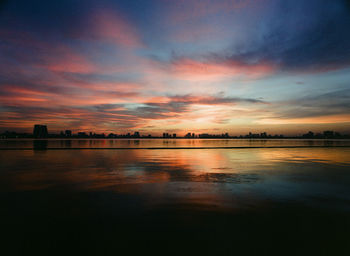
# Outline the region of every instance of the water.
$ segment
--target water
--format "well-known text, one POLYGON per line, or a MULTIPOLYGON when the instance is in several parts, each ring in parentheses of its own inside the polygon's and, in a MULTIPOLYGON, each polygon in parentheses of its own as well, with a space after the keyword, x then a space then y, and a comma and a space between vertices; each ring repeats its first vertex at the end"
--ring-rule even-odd
POLYGON ((279 148, 284 147, 350 147, 350 140, 333 140, 311 139, 48 139, 50 140, 39 139, 35 140, 31 139, 10 139, 8 140, 0 140, 0 149, 87 149, 85 148, 94 149, 152 149, 175 148, 244 148, 277 147, 279 148))
POLYGON ((11 255, 21 255, 30 252, 59 255, 69 249, 81 254, 87 252, 100 255, 118 251, 122 248, 130 250, 138 249, 167 252, 208 252, 215 254, 270 253, 280 248, 288 248, 288 252, 328 255, 345 255, 349 252, 350 218, 350 141, 268 140, 156 140, 53 140, 43 141, 19 140, 0 141, 0 174, 1 224, 7 237, 6 244, 10 245, 11 255))

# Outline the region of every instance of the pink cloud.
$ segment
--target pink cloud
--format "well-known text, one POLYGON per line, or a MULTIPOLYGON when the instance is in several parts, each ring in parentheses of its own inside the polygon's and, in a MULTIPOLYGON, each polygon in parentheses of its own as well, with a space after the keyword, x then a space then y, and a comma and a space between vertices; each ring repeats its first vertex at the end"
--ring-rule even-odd
POLYGON ((55 72, 66 72, 86 74, 98 72, 98 67, 90 61, 86 60, 88 59, 82 55, 80 55, 67 47, 60 47, 56 49, 54 55, 47 56, 45 60, 46 64, 45 68, 55 72))
MULTIPOLYGON (((54 72, 63 72, 80 73, 84 74, 97 72, 100 68, 91 61, 88 58, 71 47, 63 43, 50 43, 39 39, 33 35, 27 32, 19 33, 21 32, 0 30, 0 36, 3 36, 3 40, 11 44, 11 47, 15 48, 25 48, 29 55, 22 54, 15 57, 22 63, 27 63, 31 66, 35 67, 44 68, 54 72)), ((15 55, 16 53, 16 49, 10 49, 15 55)))
POLYGON ((38 96, 48 96, 52 95, 52 93, 40 91, 41 90, 37 90, 30 88, 26 88, 15 85, 2 85, 2 90, 12 94, 19 94, 23 95, 23 94, 27 95, 38 96))
POLYGON ((248 64, 237 61, 210 62, 210 61, 203 62, 191 59, 186 58, 182 58, 172 62, 170 68, 171 72, 180 77, 186 78, 201 79, 201 78, 205 79, 209 77, 216 77, 235 76, 244 75, 254 77, 258 77, 270 74, 275 71, 275 66, 271 64, 267 63, 260 63, 248 64))
POLYGON ((84 28, 76 31, 72 31, 70 35, 74 38, 79 38, 96 40, 114 43, 115 45, 131 48, 143 47, 144 45, 142 42, 140 35, 136 28, 127 18, 117 11, 105 8, 106 9, 97 9, 88 15, 82 24, 84 28))
POLYGON ((76 90, 72 90, 72 86, 70 86, 71 90, 54 92, 42 91, 43 87, 39 87, 40 89, 29 88, 18 85, 2 85, 2 89, 3 95, 0 95, 0 99, 3 106, 23 106, 42 107, 46 107, 49 102, 51 106, 87 106, 96 104, 123 103, 131 101, 143 100, 144 98, 125 84, 121 83, 121 84, 116 83, 108 86, 101 86, 95 85, 92 87, 82 91, 81 89, 76 90))

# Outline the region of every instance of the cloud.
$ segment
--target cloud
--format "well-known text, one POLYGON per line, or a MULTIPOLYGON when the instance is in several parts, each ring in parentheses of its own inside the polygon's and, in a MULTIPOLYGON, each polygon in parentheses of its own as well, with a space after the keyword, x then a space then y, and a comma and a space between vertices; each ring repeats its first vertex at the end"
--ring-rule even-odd
POLYGON ((31 127, 34 122, 48 122, 52 130, 72 126, 79 130, 94 127, 100 131, 149 127, 154 130, 160 127, 181 128, 179 123, 186 127, 214 129, 235 124, 255 124, 260 121, 283 122, 339 122, 348 118, 349 94, 347 90, 321 94, 323 90, 335 90, 333 84, 343 84, 347 77, 346 72, 325 74, 320 89, 315 86, 319 73, 350 67, 350 11, 348 1, 256 0, 151 1, 146 3, 102 0, 98 2, 62 1, 55 3, 43 3, 39 1, 17 4, 10 0, 4 8, 0 17, 0 123, 1 127, 31 127), (286 79, 282 95, 288 95, 289 90, 296 90, 292 95, 300 95, 298 99, 280 101, 276 82, 286 79), (302 96, 305 91, 315 91, 314 95, 302 96), (291 74, 308 75, 291 79, 291 74), (268 102, 260 100, 260 96, 269 97, 268 102), (241 97, 226 96, 235 93, 241 97), (300 86, 293 85, 293 80, 300 86))
POLYGON ((182 0, 178 1, 165 0, 162 2, 167 5, 163 6, 169 10, 168 15, 171 22, 176 23, 182 23, 187 22, 192 20, 201 19, 213 15, 221 14, 225 14, 231 12, 235 10, 244 8, 250 5, 259 4, 260 0, 223 0, 219 1, 207 0, 203 0, 199 1, 195 0, 182 0))
POLYGON ((282 109, 280 117, 283 118, 297 118, 318 117, 334 115, 341 115, 346 113, 350 113, 350 89, 341 90, 318 95, 309 96, 283 103, 281 104, 287 104, 289 109, 283 110, 282 109))
POLYGON ((273 73, 275 69, 275 67, 269 63, 263 61, 254 63, 250 63, 241 61, 217 59, 213 58, 204 58, 204 60, 198 60, 194 58, 182 57, 177 57, 175 56, 168 62, 157 60, 153 60, 152 63, 156 69, 157 69, 161 72, 169 74, 178 79, 195 80, 206 80, 210 79, 219 80, 223 78, 238 77, 244 77, 257 78, 269 75, 273 73))
POLYGON ((79 50, 70 46, 65 42, 50 42, 40 39, 41 38, 33 33, 31 33, 24 31, 11 31, 0 28, 0 36, 3 36, 0 48, 4 56, 4 60, 10 62, 7 69, 31 68, 44 69, 47 71, 56 72, 63 72, 87 74, 99 72, 102 68, 97 65, 79 50))
POLYGON ((193 111, 193 106, 200 105, 209 107, 214 106, 227 105, 225 106, 240 104, 244 103, 249 104, 268 104, 261 100, 256 99, 244 98, 233 97, 213 96, 204 96, 182 95, 177 95, 175 96, 170 96, 159 99, 155 102, 149 101, 141 103, 140 106, 128 110, 127 113, 131 115, 137 116, 141 118, 148 119, 168 119, 178 117, 182 116, 180 115, 189 113, 193 111))
MULTIPOLYGON (((74 98, 70 101, 59 101, 59 104, 49 104, 49 100, 42 104, 25 102, 25 104, 18 103, 3 102, 0 120, 1 127, 10 127, 16 123, 31 126, 36 122, 43 122, 49 124, 52 129, 62 129, 69 127, 74 127, 74 129, 86 129, 93 126, 95 130, 110 131, 114 131, 117 129, 126 129, 141 128, 149 126, 156 120, 163 120, 168 123, 178 123, 184 120, 203 117, 207 118, 206 115, 213 107, 215 109, 220 106, 233 106, 239 104, 267 104, 260 100, 247 98, 225 97, 223 95, 209 96, 177 95, 173 96, 163 97, 155 101, 144 98, 142 102, 138 103, 133 103, 103 104, 97 100, 92 102, 87 99, 74 98), (204 106, 203 110, 197 111, 195 106, 204 106), (76 105, 71 103, 76 101, 76 105)), ((226 112, 216 113, 214 122, 221 123, 225 123, 226 116, 226 112)), ((25 94, 33 91, 25 91, 14 89, 11 93, 25 94)), ((38 100, 42 96, 39 91, 38 100)), ((20 96, 11 96, 15 99, 20 96)), ((45 98, 48 95, 44 94, 45 98)), ((33 97, 35 97, 35 91, 33 97)))
POLYGON ((348 46, 350 43, 350 34, 349 30, 350 22, 350 13, 348 8, 345 8, 345 1, 281 1, 273 8, 274 12, 268 12, 268 17, 258 26, 260 33, 253 34, 246 40, 244 45, 234 45, 232 49, 231 54, 227 53, 216 58, 225 60, 238 61, 246 63, 253 62, 266 62, 275 64, 282 70, 293 72, 324 72, 344 68, 350 66, 350 51, 348 46))
POLYGON ((211 96, 199 96, 187 95, 179 96, 181 95, 178 95, 174 96, 169 96, 170 102, 182 103, 191 104, 211 105, 228 104, 235 104, 244 102, 247 103, 263 103, 265 104, 267 102, 258 99, 250 98, 228 97, 224 97, 223 95, 211 96))
POLYGON ((316 95, 306 96, 297 99, 272 103, 268 106, 266 106, 266 109, 269 114, 257 121, 259 123, 279 124, 316 123, 343 123, 350 122, 350 89, 346 89, 342 90, 316 95))
MULTIPOLYGON (((176 30, 175 39, 184 40, 192 38, 197 45, 201 45, 202 35, 210 35, 205 41, 219 37, 223 41, 231 40, 231 46, 225 49, 201 51, 196 57, 184 53, 180 58, 176 57, 171 60, 173 73, 188 77, 198 75, 194 78, 217 75, 250 75, 255 74, 262 75, 280 71, 296 73, 316 73, 342 69, 350 66, 350 29, 350 11, 347 0, 321 1, 311 0, 309 1, 272 1, 258 7, 255 5, 247 4, 243 1, 231 1, 244 7, 250 7, 242 13, 251 16, 251 21, 237 13, 227 16, 225 22, 216 17, 208 17, 209 21, 191 22, 176 30), (231 19, 232 30, 226 30, 230 25, 229 19, 231 19), (216 24, 214 33, 209 31, 214 29, 212 24, 216 24), (219 32, 223 35, 217 37, 219 32)), ((211 11, 215 13, 219 10, 222 16, 225 12, 220 8, 208 8, 216 5, 217 2, 205 1, 199 3, 194 12, 193 17, 207 16, 211 11)), ((231 5, 230 1, 219 1, 218 6, 231 5)), ((192 17, 185 12, 179 12, 179 17, 192 17)), ((191 0, 187 11, 192 13, 191 0)), ((212 45, 217 41, 213 40, 212 45)))
MULTIPOLYGON (((74 52, 68 48, 60 48, 62 49, 57 49, 48 56, 44 57, 42 61, 44 67, 51 71, 56 72, 62 72, 77 73, 84 74, 95 73, 99 72, 98 67, 91 61, 87 60, 87 58, 74 52)), ((38 65, 41 66, 41 64, 38 65)))
POLYGON ((93 11, 88 13, 86 17, 83 17, 79 26, 73 27, 69 35, 73 38, 76 38, 101 41, 110 43, 125 47, 132 48, 144 47, 140 34, 135 26, 133 26, 123 14, 115 9, 109 8, 111 9, 96 7, 93 11))

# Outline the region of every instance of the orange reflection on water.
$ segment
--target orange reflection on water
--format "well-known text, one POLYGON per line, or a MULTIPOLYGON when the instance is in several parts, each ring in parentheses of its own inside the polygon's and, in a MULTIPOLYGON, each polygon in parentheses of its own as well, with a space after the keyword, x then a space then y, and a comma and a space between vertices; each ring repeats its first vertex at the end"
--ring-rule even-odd
POLYGON ((306 162, 323 163, 339 165, 350 165, 350 148, 310 148, 303 148, 295 149, 291 148, 291 149, 259 150, 259 156, 262 160, 270 162, 283 162, 281 161, 290 162, 306 162))
POLYGON ((260 148, 258 149, 189 149, 137 150, 59 150, 37 151, 3 151, 1 157, 1 179, 2 189, 19 190, 40 190, 52 188, 63 188, 67 187, 78 190, 113 190, 135 192, 139 191, 142 184, 157 184, 159 190, 163 184, 178 182, 187 183, 184 189, 190 197, 195 191, 204 193, 203 187, 197 183, 211 184, 215 183, 230 184, 253 184, 261 181, 261 176, 266 171, 282 171, 287 168, 290 172, 306 164, 313 164, 317 168, 318 164, 327 164, 331 166, 350 166, 350 148, 340 148, 260 148))

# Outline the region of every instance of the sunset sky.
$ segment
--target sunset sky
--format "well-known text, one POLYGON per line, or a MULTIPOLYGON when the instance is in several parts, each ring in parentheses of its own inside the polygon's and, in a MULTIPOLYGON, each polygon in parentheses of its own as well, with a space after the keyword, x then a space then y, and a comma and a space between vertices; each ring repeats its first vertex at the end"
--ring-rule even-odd
POLYGON ((0 1, 0 132, 11 130, 30 133, 34 124, 47 124, 50 133, 63 130, 123 133, 137 131, 143 134, 160 134, 164 132, 175 132, 182 135, 190 131, 197 133, 218 133, 227 132, 234 135, 265 131, 269 133, 300 134, 312 130, 317 132, 329 129, 350 134, 350 1, 294 0, 118 0, 111 1, 101 0, 14 1, 0 1))

